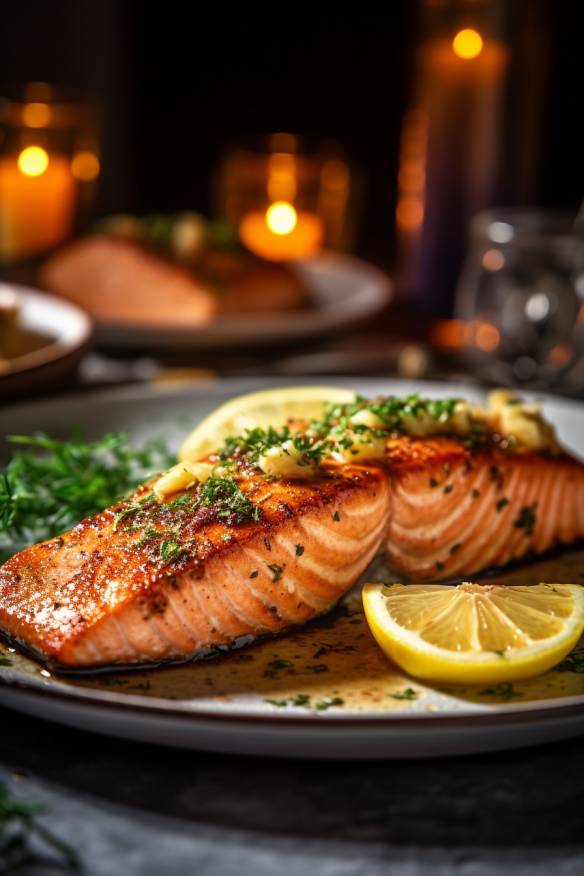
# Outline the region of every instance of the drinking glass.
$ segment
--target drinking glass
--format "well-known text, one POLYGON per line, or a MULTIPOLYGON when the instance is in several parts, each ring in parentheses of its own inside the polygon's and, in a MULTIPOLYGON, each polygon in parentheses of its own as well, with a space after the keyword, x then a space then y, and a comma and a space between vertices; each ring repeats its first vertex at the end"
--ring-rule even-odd
POLYGON ((574 217, 565 214, 539 211, 496 210, 479 213, 472 221, 470 246, 457 291, 456 316, 464 322, 465 349, 470 361, 481 377, 501 383, 572 390, 584 385, 584 232, 574 224, 574 217))

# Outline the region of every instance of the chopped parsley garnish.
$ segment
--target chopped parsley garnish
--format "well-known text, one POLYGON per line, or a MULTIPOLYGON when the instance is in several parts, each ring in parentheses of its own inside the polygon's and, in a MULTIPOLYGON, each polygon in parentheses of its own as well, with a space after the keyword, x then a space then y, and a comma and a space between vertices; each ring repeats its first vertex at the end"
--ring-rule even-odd
POLYGON ((247 521, 258 521, 261 513, 259 506, 255 505, 241 490, 233 478, 225 477, 211 477, 197 490, 197 502, 206 507, 212 506, 218 518, 233 525, 247 521))
POLYGON ((250 580, 251 579, 257 578, 259 573, 257 569, 256 570, 252 570, 249 576, 250 580))
POLYGON ((454 554, 458 551, 459 551, 462 546, 462 543, 456 543, 451 546, 450 551, 450 555, 454 554))
POLYGON ((523 696, 523 693, 515 690, 511 682, 502 682, 479 691, 480 696, 490 696, 499 698, 508 701, 523 696))
POLYGON ((268 551, 271 551, 271 543, 269 537, 266 536, 263 540, 265 546, 268 551))
POLYGON ((296 706, 310 709, 312 708, 317 711, 324 711, 331 707, 343 705, 344 701, 341 697, 335 696, 324 697, 313 704, 309 695, 303 693, 283 699, 265 699, 266 702, 279 708, 290 706, 296 706))
POLYGON ((454 488, 452 483, 451 485, 451 483, 444 486, 443 491, 446 494, 452 492, 453 488, 454 488))
POLYGON ((497 489, 502 489, 504 482, 504 478, 503 474, 497 466, 493 465, 489 469, 489 474, 490 478, 496 485, 497 489))
MULTIPOLYGON (((326 406, 322 418, 307 421, 300 430, 289 426, 246 429, 242 434, 228 437, 218 452, 223 461, 244 460, 257 466, 268 451, 277 448, 289 456, 293 447, 295 460, 300 467, 304 465, 312 467, 333 454, 350 455, 362 452, 354 446, 357 435, 361 445, 389 435, 394 437, 410 434, 415 421, 434 421, 435 425, 428 430, 434 433, 452 434, 462 441, 467 440, 451 426, 460 398, 426 399, 415 393, 403 397, 385 396, 370 399, 357 395, 352 402, 326 406), (362 412, 371 415, 360 419, 362 412)), ((488 432, 484 424, 470 422, 469 429, 485 438, 488 432)), ((438 482, 432 479, 431 486, 437 486, 438 482)), ((445 465, 444 470, 449 473, 450 467, 445 465)))
POLYGON ((301 556, 304 552, 304 546, 301 544, 296 544, 295 547, 295 555, 297 556, 301 556))
POLYGON ((180 542, 177 541, 163 540, 160 545, 160 554, 162 559, 166 562, 170 562, 176 558, 182 549, 180 542))
POLYGON ((513 523, 513 527, 524 529, 526 536, 532 536, 536 522, 536 502, 531 505, 521 507, 517 516, 513 523))
POLYGON ((438 487, 439 483, 434 477, 431 477, 429 482, 430 488, 434 488, 438 487))
POLYGON ((404 688, 406 689, 389 694, 390 697, 397 700, 402 700, 411 701, 417 699, 419 695, 419 692, 410 687, 404 688))
POLYGON ((471 495, 473 499, 476 499, 480 497, 480 492, 478 489, 474 488, 473 488, 471 492, 471 495))
POLYGON ((507 505, 509 504, 509 500, 505 497, 503 497, 497 501, 496 506, 496 511, 499 512, 507 505))
POLYGON ((335 696, 333 697, 325 697, 315 703, 314 708, 318 711, 322 711, 326 710, 331 707, 336 706, 344 705, 344 701, 341 697, 335 696))
POLYGON ((338 511, 335 511, 332 516, 333 521, 338 522, 341 520, 340 515, 338 511))
POLYGON ((554 667, 554 671, 563 672, 572 672, 580 674, 584 674, 584 650, 576 651, 571 653, 561 661, 558 665, 554 667))
POLYGON ((95 442, 85 442, 78 434, 65 441, 55 440, 41 434, 30 436, 11 436, 7 440, 17 448, 10 462, 0 473, 0 562, 29 544, 50 538, 76 525, 81 519, 100 512, 118 501, 142 483, 174 463, 175 458, 160 440, 150 440, 140 448, 131 447, 127 435, 119 433, 107 435, 95 442))
POLYGON ((281 708, 291 705, 301 707, 310 707, 310 696, 305 694, 297 694, 297 695, 283 699, 274 699, 266 698, 264 701, 275 706, 281 708))
POLYGON ((263 677, 277 679, 279 676, 279 672, 283 670, 291 670, 286 674, 295 674, 293 665, 290 661, 283 659, 274 659, 268 663, 264 672, 263 677))
POLYGON ((268 564, 267 566, 272 573, 272 580, 275 582, 279 581, 282 577, 284 569, 284 567, 278 564, 268 564))

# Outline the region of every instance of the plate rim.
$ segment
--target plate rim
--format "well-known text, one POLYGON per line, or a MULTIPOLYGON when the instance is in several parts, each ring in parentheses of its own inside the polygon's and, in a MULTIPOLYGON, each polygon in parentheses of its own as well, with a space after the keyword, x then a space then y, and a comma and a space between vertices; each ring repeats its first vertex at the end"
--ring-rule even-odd
POLYGON ((207 724, 240 722, 248 726, 259 724, 287 728, 294 726, 353 729, 378 728, 388 725, 403 728, 430 725, 442 728, 476 725, 480 728, 486 724, 503 722, 507 719, 523 722, 556 718, 584 716, 584 694, 528 703, 498 704, 476 711, 461 709, 453 713, 400 711, 380 713, 346 714, 332 712, 299 714, 272 712, 259 714, 248 711, 234 714, 223 710, 177 708, 175 700, 169 706, 161 698, 147 698, 134 694, 114 693, 100 690, 69 693, 63 690, 29 684, 18 679, 10 680, 3 673, 0 677, 0 690, 18 691, 30 698, 46 701, 58 701, 73 708, 98 707, 104 711, 113 711, 133 716, 146 715, 153 719, 181 720, 189 724, 201 720, 207 724))

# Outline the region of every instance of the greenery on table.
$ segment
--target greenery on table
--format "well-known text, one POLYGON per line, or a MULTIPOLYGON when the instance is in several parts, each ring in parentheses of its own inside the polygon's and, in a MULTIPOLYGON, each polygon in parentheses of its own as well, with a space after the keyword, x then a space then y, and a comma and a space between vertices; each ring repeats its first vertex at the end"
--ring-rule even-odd
POLYGON ((5 876, 24 876, 31 867, 38 868, 43 865, 43 872, 53 872, 59 871, 79 872, 80 865, 77 853, 39 822, 38 817, 46 811, 42 806, 21 801, 12 797, 5 786, 0 783, 0 872, 5 876), (43 848, 51 855, 42 854, 43 848))

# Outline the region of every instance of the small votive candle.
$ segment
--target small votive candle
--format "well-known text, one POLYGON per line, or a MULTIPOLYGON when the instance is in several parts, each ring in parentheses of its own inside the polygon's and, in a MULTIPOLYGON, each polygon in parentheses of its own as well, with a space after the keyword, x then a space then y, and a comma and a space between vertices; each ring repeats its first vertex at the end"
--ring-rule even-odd
POLYGON ((42 147, 30 146, 21 151, 19 155, 0 158, 0 259, 7 261, 17 260, 51 248, 69 236, 74 221, 77 187, 69 160, 61 155, 48 154, 42 147))
POLYGON ((313 144, 293 134, 280 133, 271 135, 245 147, 232 148, 224 158, 217 177, 215 203, 215 214, 237 226, 241 241, 250 251, 265 259, 273 261, 297 260, 316 256, 323 249, 350 249, 355 209, 348 210, 353 192, 351 171, 339 144, 313 144))
POLYGON ((323 223, 318 215, 304 211, 300 212, 289 202, 279 201, 271 204, 265 212, 255 211, 246 214, 241 221, 239 231, 241 240, 248 249, 264 259, 275 261, 292 260, 312 257, 321 250, 323 241, 323 223))
POLYGON ((93 192, 93 185, 99 174, 95 114, 87 105, 56 100, 55 90, 43 83, 34 83, 25 87, 21 98, 17 100, 0 99, 0 261, 13 262, 40 255, 68 239, 72 235, 79 217, 80 207, 87 204, 87 196, 93 192))

